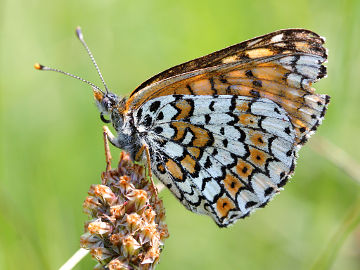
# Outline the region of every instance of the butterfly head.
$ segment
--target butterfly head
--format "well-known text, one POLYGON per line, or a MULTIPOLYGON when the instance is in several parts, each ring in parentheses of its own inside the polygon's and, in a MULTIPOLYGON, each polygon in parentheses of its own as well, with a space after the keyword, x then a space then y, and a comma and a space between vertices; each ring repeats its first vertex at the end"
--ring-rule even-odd
POLYGON ((102 92, 95 88, 93 88, 93 92, 96 104, 100 112, 100 117, 103 122, 107 123, 114 122, 115 119, 119 119, 124 109, 125 102, 124 99, 111 92, 102 92), (104 115, 106 115, 110 116, 110 120, 105 119, 104 115))
POLYGON ((97 89, 93 88, 94 97, 97 105, 101 113, 109 114, 117 103, 119 99, 117 95, 114 94, 109 92, 107 93, 102 92, 97 89))

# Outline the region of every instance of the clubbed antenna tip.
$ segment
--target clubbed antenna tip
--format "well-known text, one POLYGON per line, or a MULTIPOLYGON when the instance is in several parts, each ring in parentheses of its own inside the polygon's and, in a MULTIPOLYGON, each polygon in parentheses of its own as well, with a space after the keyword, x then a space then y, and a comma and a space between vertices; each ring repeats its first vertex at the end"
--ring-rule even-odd
POLYGON ((38 63, 35 63, 34 66, 35 69, 39 70, 43 70, 44 68, 44 66, 38 63))
POLYGON ((104 91, 102 90, 98 87, 92 83, 80 77, 67 72, 65 72, 61 70, 57 69, 42 65, 38 63, 35 63, 34 66, 35 69, 39 70, 52 71, 63 74, 84 82, 96 89, 100 91, 100 92, 104 94, 104 91))

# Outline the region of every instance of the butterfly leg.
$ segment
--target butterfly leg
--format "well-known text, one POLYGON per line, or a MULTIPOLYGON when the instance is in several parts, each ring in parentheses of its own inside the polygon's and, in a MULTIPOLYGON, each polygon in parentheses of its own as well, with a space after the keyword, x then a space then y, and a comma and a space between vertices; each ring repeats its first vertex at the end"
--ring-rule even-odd
POLYGON ((136 155, 135 158, 136 161, 140 161, 141 159, 141 157, 144 152, 145 151, 147 167, 148 171, 148 173, 151 183, 156 195, 156 197, 158 196, 157 191, 157 189, 153 181, 152 175, 151 164, 150 154, 149 149, 146 145, 142 145, 140 149, 136 155))
POLYGON ((111 132, 107 126, 103 126, 103 131, 104 145, 105 151, 106 165, 106 171, 112 170, 111 169, 111 160, 112 158, 109 146, 109 141, 112 142, 115 138, 113 134, 111 132))

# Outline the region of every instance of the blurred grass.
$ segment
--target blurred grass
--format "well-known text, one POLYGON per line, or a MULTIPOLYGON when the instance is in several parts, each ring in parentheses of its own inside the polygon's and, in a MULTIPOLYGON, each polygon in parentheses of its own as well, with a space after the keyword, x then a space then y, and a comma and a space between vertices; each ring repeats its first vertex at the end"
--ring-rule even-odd
MULTIPOLYGON (((2 0, 0 4, 0 122, 1 126, 0 139, 0 269, 56 269, 77 250, 85 216, 82 212, 82 204, 90 184, 99 182, 101 171, 105 168, 100 120, 92 99, 91 90, 85 85, 57 74, 37 72, 32 68, 35 61, 74 73, 100 84, 98 77, 87 56, 74 34, 75 27, 80 24, 108 84, 117 93, 126 95, 145 79, 169 67, 253 37, 279 29, 293 27, 308 28, 326 37, 329 50, 328 77, 316 84, 317 92, 330 94, 332 98, 326 119, 317 134, 327 138, 347 152, 356 160, 360 160, 358 137, 360 130, 360 95, 358 79, 360 68, 360 2, 356 0, 338 1, 259 1, 238 1, 234 0, 214 1, 144 1, 86 1, 2 0)), ((161 192, 166 208, 171 237, 166 242, 159 269, 310 269, 329 244, 336 230, 340 229, 347 213, 357 202, 359 185, 325 158, 313 152, 308 145, 301 150, 295 175, 282 193, 273 200, 270 205, 228 229, 219 229, 209 218, 195 215, 185 210, 168 191, 161 192)), ((330 269, 360 269, 360 231, 354 228, 340 250, 331 254, 334 263, 330 269)), ((91 269, 95 262, 86 257, 75 269, 91 269)), ((114 158, 120 152, 116 149, 112 149, 114 158)))
POLYGON ((350 233, 352 233, 355 228, 359 225, 360 221, 360 197, 354 205, 349 211, 339 228, 335 234, 332 238, 325 250, 319 257, 319 258, 311 269, 315 270, 330 269, 334 261, 339 250, 350 233))

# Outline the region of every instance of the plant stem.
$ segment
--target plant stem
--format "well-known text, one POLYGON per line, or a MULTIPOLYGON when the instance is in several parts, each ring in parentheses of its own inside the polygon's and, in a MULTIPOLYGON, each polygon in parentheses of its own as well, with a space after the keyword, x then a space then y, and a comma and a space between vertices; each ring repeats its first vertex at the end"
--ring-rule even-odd
POLYGON ((60 270, 70 270, 78 264, 89 252, 90 251, 82 248, 81 248, 75 253, 74 253, 72 257, 64 264, 58 269, 60 270))

